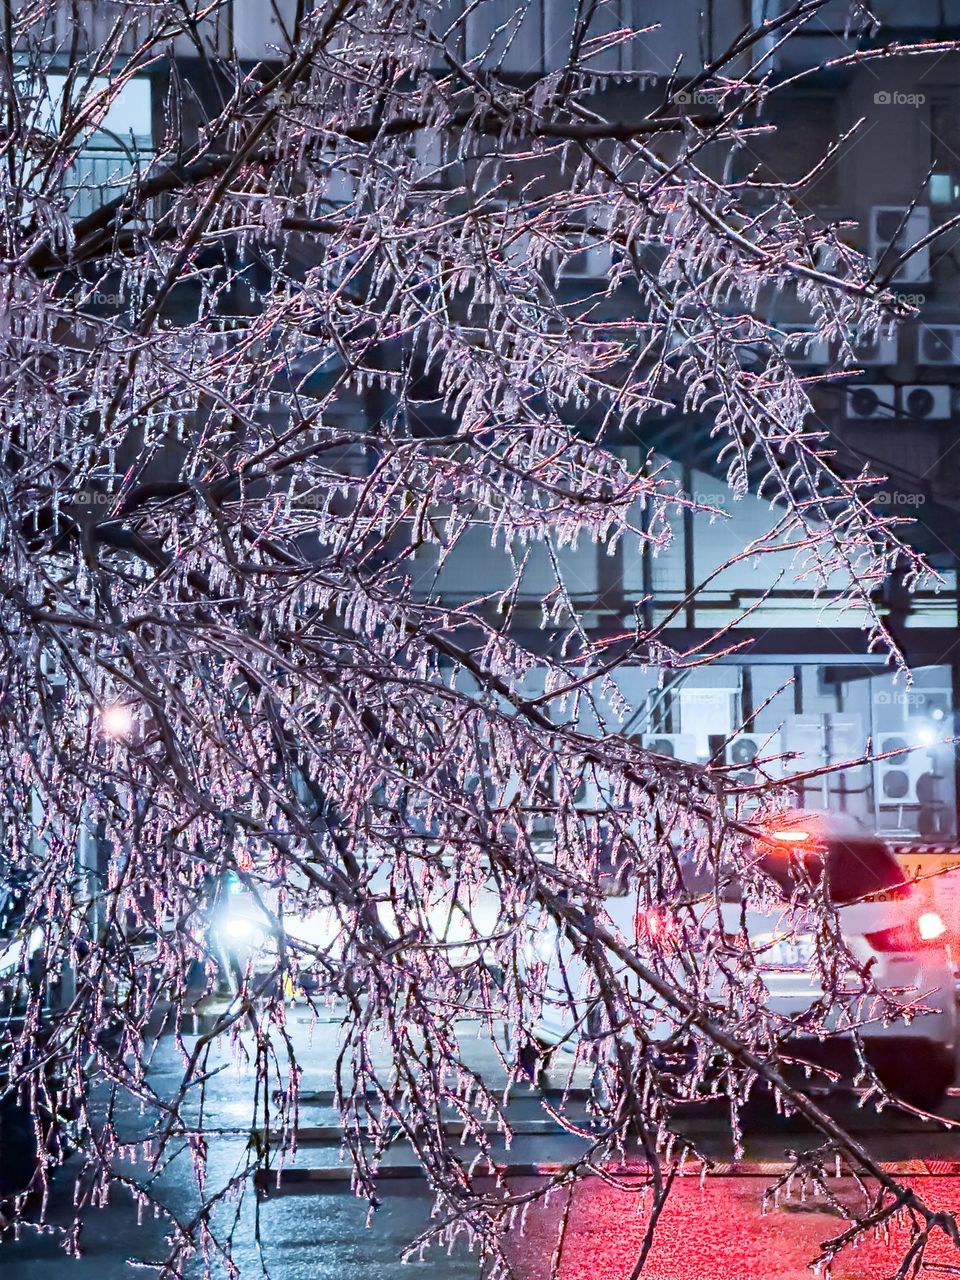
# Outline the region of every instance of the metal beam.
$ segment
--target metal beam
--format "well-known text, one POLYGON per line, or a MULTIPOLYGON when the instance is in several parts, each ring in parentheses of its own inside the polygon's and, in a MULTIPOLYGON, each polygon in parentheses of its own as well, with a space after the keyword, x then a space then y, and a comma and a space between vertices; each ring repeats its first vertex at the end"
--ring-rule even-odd
MULTIPOLYGON (((877 651, 868 652, 868 633, 856 628, 832 628, 821 625, 817 627, 767 629, 755 635, 745 629, 728 632, 723 643, 711 643, 715 632, 700 628, 670 628, 657 636, 660 642, 681 653, 696 649, 701 653, 717 651, 735 641, 742 646, 733 654, 718 654, 716 662, 723 665, 749 663, 823 663, 831 666, 870 667, 873 674, 892 669, 877 651)), ((909 667, 949 664, 960 656, 960 629, 933 627, 905 630, 901 634, 909 667)), ((567 632, 519 626, 510 628, 509 633, 515 641, 535 653, 557 651, 567 632)), ((633 643, 633 637, 627 630, 603 626, 587 631, 592 639, 621 637, 624 648, 633 643)), ((457 643, 470 647, 483 645, 488 637, 478 630, 457 629, 457 643)), ((615 639, 606 651, 608 657, 614 657, 618 647, 615 639)), ((635 663, 643 662, 641 653, 635 663)))

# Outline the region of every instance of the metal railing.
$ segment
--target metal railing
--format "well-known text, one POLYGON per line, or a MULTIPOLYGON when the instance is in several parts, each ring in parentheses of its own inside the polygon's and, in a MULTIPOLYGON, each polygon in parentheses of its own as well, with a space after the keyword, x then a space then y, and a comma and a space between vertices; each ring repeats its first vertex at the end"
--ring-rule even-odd
POLYGON ((87 216, 103 205, 123 195, 128 189, 142 163, 138 166, 128 153, 117 148, 109 149, 86 150, 80 153, 67 172, 64 184, 64 191, 68 198, 71 216, 78 219, 87 216))

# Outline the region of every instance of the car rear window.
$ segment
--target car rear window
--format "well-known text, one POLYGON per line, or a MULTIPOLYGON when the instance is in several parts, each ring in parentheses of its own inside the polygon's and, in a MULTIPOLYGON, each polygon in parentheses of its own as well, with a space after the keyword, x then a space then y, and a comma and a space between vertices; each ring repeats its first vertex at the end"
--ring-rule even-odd
MULTIPOLYGON (((830 898, 835 905, 842 906, 869 896, 897 896, 910 892, 904 883, 905 875, 895 857, 881 841, 867 838, 849 840, 831 839, 825 854, 830 898)), ((761 870, 781 889, 784 898, 791 898, 798 888, 818 885, 823 875, 825 850, 817 849, 806 852, 786 846, 763 854, 760 863, 761 870)), ((688 860, 682 869, 686 891, 696 896, 714 891, 713 877, 709 872, 697 869, 688 860)), ((726 902, 740 902, 744 889, 738 879, 732 875, 722 885, 722 899, 726 902)))
MULTIPOLYGON (((827 881, 831 900, 836 905, 844 905, 869 896, 892 893, 900 888, 905 892, 904 873, 893 855, 880 841, 868 839, 843 840, 830 839, 826 851, 827 881)), ((762 867, 789 897, 798 886, 798 880, 816 884, 823 875, 824 850, 818 850, 808 853, 770 853, 763 858, 762 867)))

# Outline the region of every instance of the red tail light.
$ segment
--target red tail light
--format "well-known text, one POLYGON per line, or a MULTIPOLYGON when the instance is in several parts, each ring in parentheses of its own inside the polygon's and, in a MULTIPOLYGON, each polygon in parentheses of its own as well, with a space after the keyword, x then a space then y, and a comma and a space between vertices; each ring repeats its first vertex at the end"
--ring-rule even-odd
POLYGON ((880 952, 911 951, 937 949, 945 945, 946 925, 935 911, 927 910, 922 912, 914 919, 883 930, 865 934, 865 938, 875 951, 880 952))
POLYGON ((806 830, 798 828, 782 828, 772 830, 767 833, 767 838, 779 844, 786 844, 797 845, 809 843, 812 839, 811 833, 806 830))
POLYGON ((679 940, 680 934, 679 923, 673 915, 660 908, 641 909, 637 912, 635 926, 637 941, 656 946, 663 946, 675 943, 679 940))

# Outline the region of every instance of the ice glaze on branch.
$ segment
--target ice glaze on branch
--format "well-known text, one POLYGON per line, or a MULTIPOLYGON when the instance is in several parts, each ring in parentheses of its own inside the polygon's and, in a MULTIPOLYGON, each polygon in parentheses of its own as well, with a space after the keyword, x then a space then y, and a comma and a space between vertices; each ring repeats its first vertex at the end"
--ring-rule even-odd
MULTIPOLYGON (((291 987, 344 1014, 336 1081, 359 1191, 374 1197, 378 1164, 399 1131, 428 1171, 438 1203, 430 1241, 478 1241, 491 1275, 509 1274, 503 1229, 549 1191, 641 1152, 655 1206, 642 1256, 689 1144, 674 1123, 678 1104, 725 1096, 735 1137, 743 1099, 762 1080, 824 1133, 824 1151, 797 1159, 797 1177, 817 1184, 838 1152, 875 1187, 851 1213, 849 1240, 911 1209, 915 1259, 935 1229, 956 1242, 956 1226, 895 1181, 781 1074, 797 1025, 772 1009, 750 940, 724 933, 719 907, 725 887, 768 906, 776 893, 749 839, 760 807, 782 803, 773 783, 739 788, 722 765, 675 762, 642 747, 627 730, 635 708, 617 681, 629 662, 666 675, 740 643, 731 621, 687 654, 667 647, 674 610, 647 624, 641 602, 610 611, 597 588, 577 589, 571 554, 582 544, 639 557, 669 548, 677 518, 714 520, 647 445, 647 430, 671 413, 714 441, 732 493, 771 499, 771 528, 732 559, 789 554, 792 574, 859 610, 875 644, 897 658, 874 591, 895 568, 920 581, 927 570, 869 499, 869 476, 843 474, 811 416, 807 382, 791 368, 789 338, 769 320, 769 299, 790 290, 824 340, 875 333, 904 310, 874 283, 868 263, 801 211, 802 184, 730 179, 724 161, 760 129, 775 85, 743 69, 760 40, 793 38, 821 7, 812 0, 735 37, 722 57, 657 91, 637 86, 627 114, 591 62, 631 34, 595 32, 601 6, 578 4, 563 66, 519 81, 460 47, 470 13, 415 0, 336 0, 298 11, 269 57, 253 65, 214 40, 219 5, 121 6, 97 48, 84 51, 82 12, 39 0, 8 15, 0 184, 4 246, 0 268, 0 745, 6 873, 28 885, 24 935, 41 930, 43 973, 74 976, 50 1027, 39 1026, 46 994, 24 960, 17 993, 26 1017, 9 1045, 13 1087, 48 1089, 48 1062, 65 1067, 54 1103, 71 1112, 80 1152, 78 1218, 117 1177, 145 1202, 156 1197, 151 1171, 184 1139, 205 1159, 194 1110, 220 1042, 245 1046, 256 1081, 247 1164, 274 1167, 294 1132, 301 1070, 284 1020, 291 987), (537 1068, 537 1028, 554 995, 534 941, 553 941, 583 972, 569 998, 573 1069, 592 1068, 591 1125, 556 1104, 557 1121, 586 1142, 571 1174, 520 1192, 502 1176, 497 1135, 510 1132, 501 1089, 470 1067, 463 1018, 485 1025, 511 1082, 537 1068), (75 168, 123 87, 152 75, 154 155, 130 151, 123 193, 78 217, 75 168), (146 1068, 158 1026, 178 1037, 184 1075, 173 1095, 158 1096, 146 1068), (233 883, 257 927, 251 953, 227 958, 218 925, 233 883), (133 1147, 148 1163, 131 1177, 116 1123, 124 1096, 147 1107, 133 1147), (471 582, 458 566, 479 528, 502 572, 495 584, 471 582), (197 999, 228 983, 236 1001, 202 1036, 188 1034, 197 999), (635 933, 615 930, 605 903, 612 883, 635 895, 635 933), (639 926, 646 911, 676 920, 668 946, 655 947, 639 926), (574 269, 582 253, 607 249, 610 269, 588 286, 574 269), (526 574, 541 551, 551 588, 531 603, 526 574), (679 97, 716 90, 710 111, 686 113, 679 97), (187 36, 195 58, 170 61, 171 40, 187 36), (708 877, 709 889, 691 892, 688 863, 708 877), (615 611, 612 637, 591 623, 615 611), (530 644, 531 612, 548 635, 530 644)), ((813 932, 822 989, 802 1029, 825 1036, 905 1013, 846 948, 827 894, 782 905, 785 930, 813 932)), ((228 1266, 235 1221, 221 1227, 225 1190, 210 1188, 192 1219, 174 1221, 163 1275, 182 1275, 195 1248, 228 1266)), ((56 1126, 36 1107, 40 1139, 56 1126)))

